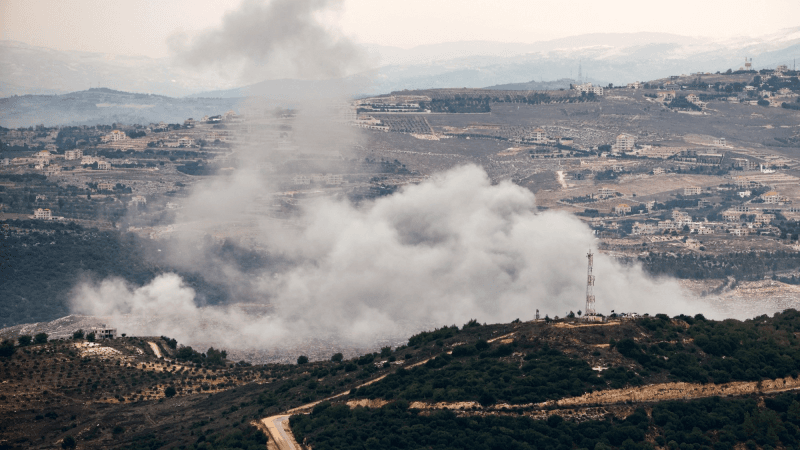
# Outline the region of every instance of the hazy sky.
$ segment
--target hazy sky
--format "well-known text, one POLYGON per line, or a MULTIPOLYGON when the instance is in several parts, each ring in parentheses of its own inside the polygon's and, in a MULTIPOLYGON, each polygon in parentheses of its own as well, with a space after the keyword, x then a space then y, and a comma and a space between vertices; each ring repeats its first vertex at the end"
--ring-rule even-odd
MULTIPOLYGON (((343 0, 342 6, 320 17, 330 26, 359 42, 401 47, 465 40, 486 40, 508 42, 530 42, 585 33, 655 31, 694 36, 732 37, 772 34, 784 28, 800 26, 800 3, 796 0, 771 0, 760 2, 733 0, 678 0, 657 4, 638 1, 540 0, 343 0)), ((160 57, 168 54, 167 38, 177 32, 191 33, 219 25, 223 15, 239 6, 242 0, 131 0, 119 1, 97 0, 0 0, 0 38, 64 50, 79 50, 160 57)))

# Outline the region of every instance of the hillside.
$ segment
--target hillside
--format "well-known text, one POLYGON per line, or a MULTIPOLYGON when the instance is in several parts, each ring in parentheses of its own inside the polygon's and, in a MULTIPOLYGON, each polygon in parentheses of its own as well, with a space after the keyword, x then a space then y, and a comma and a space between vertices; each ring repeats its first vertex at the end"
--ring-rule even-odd
POLYGON ((93 88, 88 90, 57 95, 28 95, 0 98, 0 126, 11 128, 26 127, 44 123, 49 126, 70 125, 90 125, 115 123, 136 124, 145 124, 162 122, 171 123, 181 123, 189 117, 197 118, 207 115, 220 114, 232 109, 237 109, 238 98, 215 99, 203 98, 175 98, 157 95, 125 92, 104 88, 93 88))
POLYGON ((555 448, 647 448, 691 444, 703 448, 730 448, 742 444, 782 448, 797 445, 800 420, 800 397, 796 393, 800 356, 795 335, 800 329, 800 313, 790 310, 772 317, 763 316, 747 321, 712 322, 700 316, 652 317, 590 325, 573 319, 488 325, 472 321, 462 327, 450 326, 412 336, 406 346, 384 349, 345 361, 336 354, 328 361, 257 365, 226 360, 226 352, 211 348, 203 353, 164 337, 128 337, 92 342, 88 334, 38 344, 14 335, 24 346, 5 341, 0 348, 0 372, 4 387, 0 400, 0 444, 5 448, 49 448, 76 443, 78 448, 263 448, 269 439, 272 449, 281 438, 277 429, 288 417, 292 435, 314 448, 538 448, 544 443, 555 448))

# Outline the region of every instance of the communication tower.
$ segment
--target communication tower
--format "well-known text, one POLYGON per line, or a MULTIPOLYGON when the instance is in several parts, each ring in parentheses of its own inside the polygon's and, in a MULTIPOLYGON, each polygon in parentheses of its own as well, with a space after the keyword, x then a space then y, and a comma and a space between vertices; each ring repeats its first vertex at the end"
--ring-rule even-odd
POLYGON ((596 315, 595 304, 595 297, 593 293, 593 288, 595 280, 593 273, 593 255, 590 250, 587 255, 588 261, 587 282, 586 297, 585 316, 591 317, 596 315))
POLYGON ((540 317, 540 314, 538 309, 536 309, 535 317, 535 321, 539 321, 540 317))

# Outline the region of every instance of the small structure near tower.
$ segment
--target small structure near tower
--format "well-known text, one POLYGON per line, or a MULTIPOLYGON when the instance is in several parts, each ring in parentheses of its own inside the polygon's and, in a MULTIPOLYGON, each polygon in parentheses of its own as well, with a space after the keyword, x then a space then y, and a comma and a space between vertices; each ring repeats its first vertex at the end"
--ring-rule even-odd
POLYGON ((593 254, 590 249, 587 255, 588 263, 587 277, 586 300, 584 320, 594 322, 603 320, 603 317, 596 313, 595 304, 595 297, 593 293, 593 289, 595 282, 595 277, 593 274, 593 254))

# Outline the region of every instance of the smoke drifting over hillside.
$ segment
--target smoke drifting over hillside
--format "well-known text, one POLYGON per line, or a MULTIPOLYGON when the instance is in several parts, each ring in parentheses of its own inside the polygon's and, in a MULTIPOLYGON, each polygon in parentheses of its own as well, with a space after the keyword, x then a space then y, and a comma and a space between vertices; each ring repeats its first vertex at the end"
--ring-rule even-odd
MULTIPOLYGON (((331 197, 301 202, 295 215, 275 219, 253 211, 255 205, 268 205, 278 185, 273 175, 258 168, 288 159, 292 162, 339 158, 357 143, 357 131, 338 118, 336 111, 350 92, 334 82, 328 92, 298 93, 293 102, 284 95, 278 105, 262 97, 249 99, 248 131, 236 149, 239 168, 196 184, 175 225, 176 237, 162 247, 170 265, 226 286, 231 300, 270 306, 259 315, 235 303, 201 307, 194 291, 176 274, 163 274, 144 287, 128 286, 114 279, 77 286, 73 299, 74 311, 105 317, 128 333, 150 335, 167 334, 186 344, 212 342, 231 348, 282 347, 298 339, 327 337, 367 346, 377 338, 400 337, 433 326, 464 323, 473 318, 485 323, 533 318, 536 309, 552 316, 583 309, 586 278, 586 252, 595 245, 591 230, 576 218, 562 212, 537 212, 533 193, 508 181, 494 184, 479 166, 461 166, 359 207, 331 197), (207 243, 207 235, 236 236, 237 226, 250 230, 248 246, 275 262, 246 268, 215 253, 207 243), (292 107, 298 116, 288 123, 266 113, 278 106, 292 107)), ((265 4, 251 1, 225 18, 223 27, 200 37, 181 54, 192 64, 242 63, 245 67, 282 69, 282 57, 302 76, 337 76, 360 59, 349 44, 315 23, 314 12, 337 3, 323 0, 280 0, 265 4)), ((604 255, 596 256, 598 310, 679 313, 691 311, 676 282, 647 278, 638 267, 623 267, 604 255)))
MULTIPOLYGON (((478 166, 460 167, 359 209, 345 202, 321 200, 304 208, 301 225, 297 230, 264 232, 261 244, 295 262, 291 268, 280 273, 270 271, 244 276, 231 267, 218 267, 238 283, 248 278, 250 285, 274 306, 273 314, 253 318, 234 306, 196 307, 193 292, 174 274, 164 274, 145 287, 133 288, 115 280, 79 287, 74 304, 77 311, 105 316, 132 315, 158 317, 137 333, 156 334, 168 333, 183 342, 206 341, 209 332, 198 327, 198 323, 214 324, 227 332, 213 334, 227 346, 277 345, 276 338, 302 338, 333 335, 356 342, 438 324, 463 323, 474 317, 487 322, 531 319, 536 308, 552 316, 582 309, 585 283, 585 252, 593 246, 593 235, 583 223, 568 214, 556 212, 536 213, 533 194, 507 181, 494 185, 478 166)), ((692 311, 675 281, 649 279, 636 267, 623 267, 601 253, 596 259, 598 309, 676 314, 692 311)), ((223 197, 231 192, 222 191, 217 194, 223 197)))
POLYGON ((342 0, 275 0, 268 2, 256 0, 246 0, 239 9, 225 15, 221 28, 206 31, 190 41, 186 36, 176 35, 170 41, 170 47, 179 61, 195 67, 214 66, 223 71, 231 73, 239 71, 242 78, 249 81, 260 81, 266 78, 279 78, 294 77, 320 79, 340 77, 364 63, 364 55, 356 45, 338 33, 325 27, 316 16, 321 12, 342 7, 342 0))

